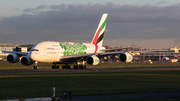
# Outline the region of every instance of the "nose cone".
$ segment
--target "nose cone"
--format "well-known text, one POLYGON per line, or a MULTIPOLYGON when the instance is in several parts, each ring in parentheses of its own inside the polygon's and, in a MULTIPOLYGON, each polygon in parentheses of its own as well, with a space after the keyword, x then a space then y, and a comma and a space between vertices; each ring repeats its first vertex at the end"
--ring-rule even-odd
POLYGON ((37 49, 32 49, 30 53, 30 58, 35 61, 38 61, 39 55, 39 50, 37 49))
POLYGON ((43 53, 41 51, 44 45, 44 42, 38 42, 40 43, 36 43, 32 48, 29 55, 31 56, 29 56, 32 60, 36 61, 40 61, 41 58, 40 53, 43 53))

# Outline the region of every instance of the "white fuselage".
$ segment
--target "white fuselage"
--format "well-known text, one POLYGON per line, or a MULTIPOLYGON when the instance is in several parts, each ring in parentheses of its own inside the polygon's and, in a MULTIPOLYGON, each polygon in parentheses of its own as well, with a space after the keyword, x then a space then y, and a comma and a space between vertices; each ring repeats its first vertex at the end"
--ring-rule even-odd
POLYGON ((89 43, 80 43, 66 42, 62 42, 46 41, 42 41, 44 42, 40 42, 34 45, 31 50, 29 55, 28 55, 33 61, 42 62, 59 62, 61 57, 61 56, 78 55, 92 53, 98 53, 102 51, 99 51, 106 48, 102 47, 89 43))

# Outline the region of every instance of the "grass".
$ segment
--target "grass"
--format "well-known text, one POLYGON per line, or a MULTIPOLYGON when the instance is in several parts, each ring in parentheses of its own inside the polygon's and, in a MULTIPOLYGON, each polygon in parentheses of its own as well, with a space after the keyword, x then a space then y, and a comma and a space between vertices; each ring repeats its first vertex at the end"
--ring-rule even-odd
POLYGON ((108 94, 122 93, 137 92, 143 92, 166 91, 180 91, 180 70, 149 70, 147 71, 129 71, 107 72, 89 72, 67 73, 29 73, 7 74, 0 74, 0 99, 26 98, 41 97, 49 97, 51 96, 51 92, 53 87, 56 87, 56 96, 63 96, 63 92, 66 91, 71 91, 73 95, 73 96, 82 95, 108 94))
MULTIPOLYGON (((52 92, 52 88, 56 86, 56 96, 63 96, 63 91, 72 91, 73 96, 84 95, 108 94, 124 93, 141 92, 145 92, 168 91, 180 91, 180 69, 167 69, 165 70, 142 70, 140 71, 136 70, 130 71, 126 70, 120 71, 95 72, 70 72, 62 73, 64 72, 38 73, 0 73, 0 99, 12 99, 42 97, 50 97, 52 92)), ((131 66, 179 66, 180 64, 176 63, 157 63, 153 64, 145 63, 147 64, 141 63, 130 63, 126 64, 122 63, 108 63, 98 65, 98 67, 102 67, 131 66)), ((29 66, 23 66, 19 63, 12 64, 5 62, 0 62, 0 69, 32 69, 33 65, 29 66)), ((39 68, 51 68, 51 64, 39 63, 39 68)), ((173 100, 166 100, 169 101, 175 101, 173 100)), ((127 99, 127 101, 132 101, 128 99, 127 99)), ((118 101, 117 99, 113 101, 118 101)))

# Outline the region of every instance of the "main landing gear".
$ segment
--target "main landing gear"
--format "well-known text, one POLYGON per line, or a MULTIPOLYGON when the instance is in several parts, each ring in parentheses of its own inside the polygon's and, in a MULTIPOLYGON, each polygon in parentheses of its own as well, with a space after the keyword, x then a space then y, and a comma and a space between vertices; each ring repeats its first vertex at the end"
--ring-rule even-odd
MULTIPOLYGON (((74 69, 86 69, 86 65, 74 65, 74 69)), ((62 69, 71 69, 71 66, 69 65, 66 65, 62 66, 62 69)))
MULTIPOLYGON (((86 69, 86 65, 84 64, 87 62, 83 61, 81 61, 77 62, 74 66, 74 69, 86 69)), ((71 68, 70 64, 66 64, 62 66, 62 69, 71 69, 71 68)))
POLYGON ((86 69, 86 65, 74 65, 74 69, 86 69))
POLYGON ((82 61, 81 62, 77 62, 77 63, 78 64, 74 65, 74 69, 86 69, 86 65, 84 64, 87 62, 82 61))
MULTIPOLYGON (((86 65, 81 63, 82 64, 76 63, 78 64, 74 65, 74 69, 86 69, 86 65)), ((71 69, 71 66, 68 64, 64 65, 63 64, 62 69, 71 69)), ((60 66, 56 65, 56 63, 53 63, 52 68, 53 69, 59 69, 59 67, 60 66)), ((37 67, 38 62, 36 61, 35 61, 33 69, 38 69, 38 65, 37 67)))
POLYGON ((59 69, 59 66, 56 65, 56 63, 53 63, 52 69, 59 69))

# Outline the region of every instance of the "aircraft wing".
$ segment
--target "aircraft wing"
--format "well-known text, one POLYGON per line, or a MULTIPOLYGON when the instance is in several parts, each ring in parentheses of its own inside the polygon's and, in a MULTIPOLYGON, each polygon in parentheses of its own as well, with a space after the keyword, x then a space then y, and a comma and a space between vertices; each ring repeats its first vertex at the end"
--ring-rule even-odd
POLYGON ((117 51, 119 52, 110 52, 96 53, 87 54, 79 55, 74 55, 66 56, 62 56, 60 59, 60 61, 67 62, 71 61, 72 62, 76 61, 80 59, 84 59, 85 61, 86 58, 94 55, 98 57, 102 57, 112 55, 116 55, 125 53, 127 52, 123 52, 117 51))
POLYGON ((116 55, 124 53, 127 53, 123 51, 124 52, 120 51, 117 51, 119 52, 110 52, 96 53, 86 54, 80 55, 76 55, 64 56, 60 57, 60 61, 66 62, 65 61, 69 62, 69 61, 73 62, 79 59, 84 59, 84 61, 87 57, 92 56, 94 55, 98 57, 102 57, 112 55, 116 55))
POLYGON ((108 49, 99 50, 104 52, 111 51, 120 51, 126 49, 133 49, 135 47, 126 47, 122 48, 118 48, 108 49))
POLYGON ((126 53, 128 51, 117 51, 113 52, 109 52, 99 53, 94 54, 99 57, 100 57, 112 55, 116 55, 126 53))
POLYGON ((86 58, 94 55, 100 58, 105 57, 103 56, 117 55, 128 53, 132 55, 133 56, 138 53, 152 52, 156 52, 163 51, 161 52, 167 51, 169 50, 141 50, 139 51, 118 51, 108 52, 96 53, 86 54, 80 55, 76 55, 64 56, 60 57, 60 61, 63 62, 75 62, 81 59, 86 60, 86 58))
POLYGON ((117 51, 109 52, 97 53, 94 55, 100 56, 104 56, 115 55, 127 53, 140 53, 153 52, 166 52, 169 50, 139 50, 137 51, 117 51))
POLYGON ((20 55, 22 56, 26 56, 30 53, 28 52, 21 52, 9 51, 5 51, 5 50, 1 52, 6 53, 10 53, 20 55))
POLYGON ((137 52, 141 53, 150 52, 166 52, 170 50, 167 49, 163 49, 159 50, 143 50, 131 51, 132 52, 137 52))

